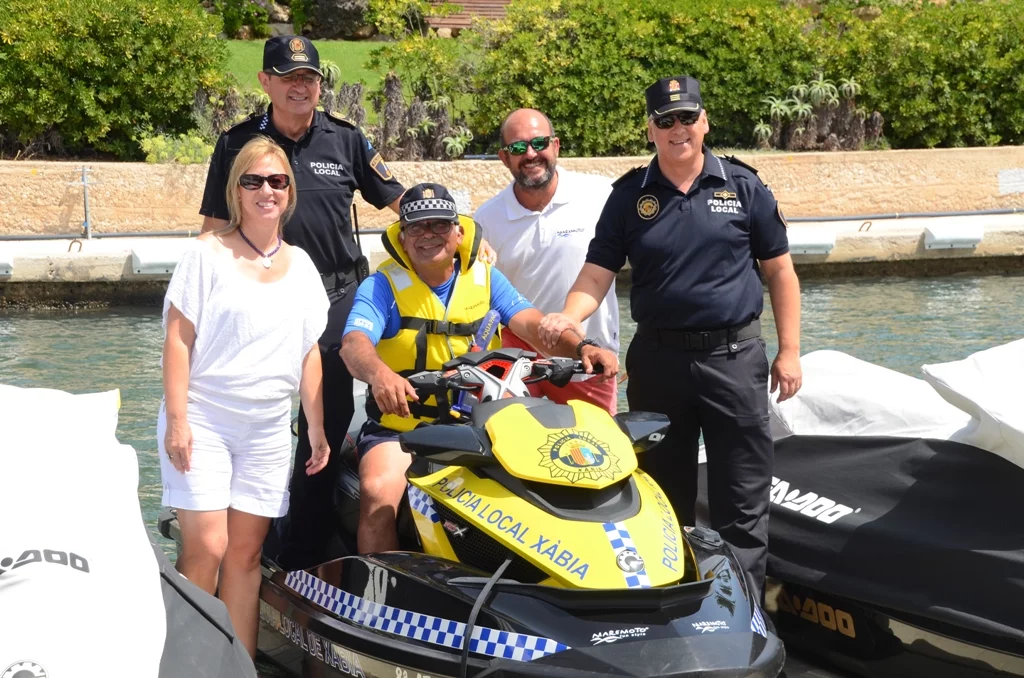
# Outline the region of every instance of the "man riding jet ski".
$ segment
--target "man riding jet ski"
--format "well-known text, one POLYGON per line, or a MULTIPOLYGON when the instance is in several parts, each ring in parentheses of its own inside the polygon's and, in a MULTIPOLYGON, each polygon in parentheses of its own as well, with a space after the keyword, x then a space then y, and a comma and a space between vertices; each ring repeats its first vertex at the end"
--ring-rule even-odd
POLYGON ((830 350, 803 355, 804 388, 793 400, 772 404, 772 427, 776 440, 766 602, 788 647, 863 677, 952 676, 963 678, 1024 675, 1024 513, 1021 509, 1024 469, 1024 339, 955 362, 923 366, 923 381, 830 350))
MULTIPOLYGON (((777 677, 785 654, 772 626, 751 596, 731 550, 713 530, 680 528, 659 486, 638 468, 636 455, 660 440, 669 423, 662 415, 623 412, 613 419, 606 411, 578 400, 565 405, 528 397, 526 383, 541 380, 563 383, 585 371, 580 361, 561 358, 543 359, 515 348, 467 353, 439 369, 408 377, 421 400, 433 398, 448 415, 399 436, 412 461, 408 471, 409 487, 398 509, 400 551, 345 557, 312 571, 284 572, 267 559, 261 596, 261 651, 296 674, 372 676, 626 676, 777 677)), ((345 448, 337 502, 339 538, 352 545, 360 513, 354 444, 345 448)), ((161 526, 173 536, 174 524, 168 515, 161 526)))
MULTIPOLYGON (((389 380, 364 367, 380 359, 352 346, 350 336, 370 344, 367 333, 348 332, 344 351, 355 374, 373 383, 362 440, 385 434, 403 478, 395 501, 397 516, 382 501, 373 505, 387 516, 389 549, 366 553, 366 462, 356 433, 345 449, 338 493, 338 540, 350 552, 363 551, 306 571, 284 572, 267 558, 261 592, 261 649, 282 665, 302 675, 407 676, 630 676, 775 677, 784 663, 784 649, 750 593, 730 548, 710 529, 681 529, 659 485, 637 468, 636 454, 661 441, 669 421, 661 415, 628 412, 613 419, 606 411, 578 400, 562 405, 530 397, 526 383, 548 380, 559 385, 592 370, 594 362, 613 373, 618 361, 582 341, 566 342, 583 359, 545 358, 517 349, 491 349, 496 324, 487 306, 503 306, 492 292, 497 273, 475 260, 476 224, 457 216, 457 226, 421 228, 410 239, 398 237, 405 220, 389 229, 384 241, 395 258, 378 272, 392 296, 399 329, 380 350, 385 366, 406 376, 389 380), (415 263, 448 247, 454 290, 432 290, 415 263)), ((441 188, 420 186, 412 194, 428 211, 447 201, 441 188)), ((372 331, 390 320, 353 311, 351 324, 372 331)), ((531 321, 517 322, 528 309, 510 315, 520 336, 530 336, 531 321)), ((174 535, 173 519, 162 520, 164 534, 174 535)))

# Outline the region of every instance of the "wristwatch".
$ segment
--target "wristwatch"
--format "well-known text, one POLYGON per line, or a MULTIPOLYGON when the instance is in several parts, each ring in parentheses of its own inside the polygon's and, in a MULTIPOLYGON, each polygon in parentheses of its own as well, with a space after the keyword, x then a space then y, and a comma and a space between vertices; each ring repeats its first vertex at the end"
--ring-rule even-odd
POLYGON ((585 338, 579 342, 576 347, 576 351, 577 357, 582 357, 582 352, 583 346, 588 345, 598 347, 597 342, 589 338, 585 338))

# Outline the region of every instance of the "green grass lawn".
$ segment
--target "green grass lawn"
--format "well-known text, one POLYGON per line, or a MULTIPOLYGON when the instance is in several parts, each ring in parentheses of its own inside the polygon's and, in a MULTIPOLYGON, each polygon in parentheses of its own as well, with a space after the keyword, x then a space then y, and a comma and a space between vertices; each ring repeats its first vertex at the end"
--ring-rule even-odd
MULTIPOLYGON (((378 42, 331 41, 315 42, 321 60, 328 59, 338 64, 341 69, 341 80, 347 82, 361 81, 370 86, 375 86, 381 74, 363 68, 371 51, 382 44, 378 42)), ((227 72, 234 76, 240 86, 246 89, 256 90, 260 89, 256 74, 261 70, 264 40, 247 41, 237 40, 228 40, 228 59, 226 65, 227 72)))

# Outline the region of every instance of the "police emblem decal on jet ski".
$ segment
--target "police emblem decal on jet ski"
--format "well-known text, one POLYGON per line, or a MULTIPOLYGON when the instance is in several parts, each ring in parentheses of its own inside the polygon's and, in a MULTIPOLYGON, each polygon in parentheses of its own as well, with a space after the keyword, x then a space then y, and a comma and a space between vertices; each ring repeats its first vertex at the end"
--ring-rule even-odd
POLYGON ((608 453, 606 445, 585 431, 564 429, 558 433, 551 434, 539 450, 541 457, 540 465, 548 468, 553 478, 565 478, 573 484, 584 478, 595 480, 603 478, 613 479, 620 470, 616 459, 608 453))

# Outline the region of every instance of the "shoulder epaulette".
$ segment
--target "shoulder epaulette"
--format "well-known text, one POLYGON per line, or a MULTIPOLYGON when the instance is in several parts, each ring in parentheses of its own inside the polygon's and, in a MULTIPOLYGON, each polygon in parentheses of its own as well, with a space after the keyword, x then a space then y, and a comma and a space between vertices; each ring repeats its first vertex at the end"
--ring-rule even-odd
POLYGON ((358 126, 350 119, 335 111, 331 111, 326 114, 328 118, 335 122, 349 127, 354 129, 358 129, 358 126))
POLYGON ((754 175, 758 175, 758 170, 746 163, 733 156, 726 155, 721 158, 732 164, 737 165, 746 169, 753 173, 754 175))
POLYGON ((248 116, 242 120, 228 128, 225 133, 230 133, 235 131, 239 128, 255 120, 255 119, 263 117, 263 114, 252 113, 248 116))
POLYGON ((614 186, 616 186, 643 170, 646 169, 646 166, 638 166, 628 171, 618 178, 611 184, 614 186))

